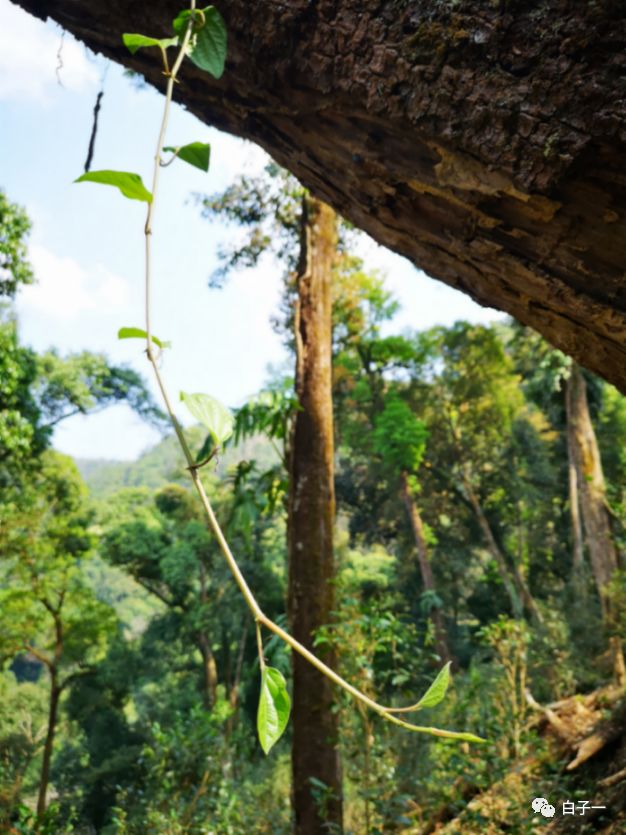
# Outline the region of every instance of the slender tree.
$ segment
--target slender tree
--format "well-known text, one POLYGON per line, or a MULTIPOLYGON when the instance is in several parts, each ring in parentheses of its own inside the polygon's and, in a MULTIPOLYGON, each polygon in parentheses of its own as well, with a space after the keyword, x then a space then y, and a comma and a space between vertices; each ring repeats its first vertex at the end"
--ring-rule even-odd
MULTIPOLYGON (((289 468, 288 535, 289 582, 288 611, 293 636, 312 649, 316 632, 331 621, 334 608, 334 575, 333 531, 335 509, 332 380, 332 278, 337 246, 337 217, 331 208, 305 194, 302 200, 300 239, 300 258, 295 278, 297 295, 294 323, 296 354, 295 389, 299 406, 293 421, 289 468)), ((342 828, 342 790, 339 757, 339 725, 332 684, 314 668, 294 652, 293 729, 292 765, 295 831, 304 835, 342 828), (326 787, 324 802, 319 801, 315 789, 321 783, 326 787)), ((332 649, 324 652, 324 660, 332 666, 336 660, 332 649)))

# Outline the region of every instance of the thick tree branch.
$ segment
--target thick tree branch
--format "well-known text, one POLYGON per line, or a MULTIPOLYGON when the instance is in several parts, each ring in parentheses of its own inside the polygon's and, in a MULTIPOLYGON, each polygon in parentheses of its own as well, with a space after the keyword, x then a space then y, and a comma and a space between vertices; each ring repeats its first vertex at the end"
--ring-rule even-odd
MULTIPOLYGON (((431 275, 535 327, 553 343, 626 391, 626 177, 624 172, 626 120, 623 104, 623 77, 626 60, 626 6, 618 0, 547 0, 490 4, 473 0, 445 3, 434 0, 291 0, 260 0, 253 9, 243 0, 216 1, 229 26, 228 72, 217 82, 192 67, 176 95, 194 114, 218 127, 259 143, 315 193, 380 242, 401 253, 431 275)), ((96 50, 140 72, 161 90, 164 84, 159 57, 144 49, 131 57, 121 44, 122 31, 166 35, 180 4, 171 0, 136 5, 128 0, 18 0, 21 6, 44 19, 48 15, 96 50)))

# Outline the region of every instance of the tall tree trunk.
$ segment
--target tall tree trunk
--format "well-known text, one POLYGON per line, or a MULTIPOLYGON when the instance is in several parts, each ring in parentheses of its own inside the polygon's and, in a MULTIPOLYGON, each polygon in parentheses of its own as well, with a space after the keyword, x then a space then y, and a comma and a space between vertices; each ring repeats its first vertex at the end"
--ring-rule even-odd
POLYGON ((49 668, 50 682, 50 690, 48 710, 47 730, 44 745, 38 792, 37 809, 37 815, 40 820, 45 813, 47 805, 47 794, 50 778, 50 769, 58 716, 58 709, 61 692, 61 688, 58 679, 58 674, 55 668, 49 668))
MULTIPOLYGON (((337 243, 337 225, 335 213, 325 204, 306 196, 302 206, 300 260, 297 273, 297 298, 294 324, 296 351, 296 392, 300 408, 295 415, 290 446, 288 518, 288 550, 289 566, 288 611, 293 636, 310 649, 316 630, 330 622, 334 606, 334 575, 333 531, 334 519, 333 414, 331 380, 331 281, 337 243)), ((330 682, 297 654, 293 652, 293 711, 292 786, 295 832, 299 835, 314 835, 342 829, 342 784, 338 744, 339 718, 334 706, 334 691, 330 682), (316 782, 320 781, 327 788, 322 799, 316 782)), ((325 662, 333 664, 336 656, 331 650, 323 653, 325 662)))
POLYGON ((471 478, 466 474, 464 478, 465 491, 479 525, 488 550, 496 563, 499 572, 510 600, 514 616, 519 618, 522 614, 522 608, 539 623, 543 620, 526 582, 519 569, 518 565, 514 562, 510 570, 507 561, 497 542, 477 494, 471 482, 471 478))
MULTIPOLYGON (((407 471, 402 471, 401 476, 403 498, 414 536, 419 566, 424 588, 427 592, 436 593, 435 585, 423 523, 409 483, 407 471)), ((433 607, 429 614, 434 624, 436 648, 442 661, 447 661, 452 658, 447 644, 446 632, 441 610, 437 607, 433 607)))
MULTIPOLYGON (((623 82, 626 6, 620 1, 544 0, 540 3, 424 0, 256 0, 216 0, 229 28, 226 72, 219 81, 186 62, 176 94, 192 113, 211 124, 257 142, 315 193, 379 241, 410 259, 425 272, 471 295, 482 304, 501 308, 542 333, 554 344, 626 391, 626 180, 623 175, 626 142, 623 82)), ((141 32, 168 37, 175 5, 169 0, 141 4, 129 0, 17 0, 21 6, 42 17, 50 15, 95 50, 138 71, 162 90, 165 82, 158 50, 140 50, 133 56, 121 45, 120 32, 141 32)), ((85 146, 90 125, 84 124, 85 146)))
POLYGON ((607 508, 605 484, 598 444, 589 411, 585 380, 579 367, 573 362, 566 386, 567 437, 571 440, 574 463, 581 494, 581 509, 586 541, 593 574, 600 599, 604 619, 609 618, 609 605, 606 593, 606 588, 618 566, 618 556, 611 530, 609 513, 607 508))
POLYGON ((575 442, 572 423, 568 419, 566 429, 568 457, 568 476, 569 498, 573 550, 572 555, 572 567, 575 579, 579 580, 582 576, 584 561, 583 534, 580 512, 580 506, 577 469, 575 455, 575 442))

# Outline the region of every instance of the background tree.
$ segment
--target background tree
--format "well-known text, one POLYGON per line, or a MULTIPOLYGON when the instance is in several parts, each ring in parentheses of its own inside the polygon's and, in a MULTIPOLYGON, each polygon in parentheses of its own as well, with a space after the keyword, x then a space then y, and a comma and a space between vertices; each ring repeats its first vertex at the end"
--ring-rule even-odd
POLYGON ((115 618, 111 608, 99 602, 84 580, 78 560, 84 560, 92 545, 85 505, 85 493, 74 467, 67 459, 47 453, 37 476, 30 480, 1 535, 3 589, 0 593, 0 604, 2 627, 1 654, 4 659, 23 653, 35 658, 44 668, 49 680, 48 718, 42 758, 36 813, 41 818, 45 814, 52 756, 62 694, 77 677, 87 674, 102 653, 108 636, 115 628, 115 618))
MULTIPOLYGON (((334 608, 334 458, 332 380, 332 279, 338 244, 338 222, 333 210, 308 195, 287 173, 270 166, 267 181, 242 179, 222 195, 202 200, 204 214, 225 216, 247 228, 244 241, 229 252, 222 252, 223 270, 254 263, 269 249, 282 258, 292 270, 286 273, 285 318, 291 325, 295 357, 295 393, 297 404, 291 423, 287 460, 289 476, 287 538, 289 579, 287 601, 289 621, 293 637, 311 650, 316 631, 330 622, 334 608)), ((342 830, 342 786, 338 744, 339 730, 338 717, 333 708, 335 697, 331 683, 300 656, 293 655, 293 704, 292 789, 296 832, 313 834, 329 826, 342 830), (314 783, 326 786, 327 800, 320 805, 313 790, 314 783)), ((331 648, 321 652, 331 666, 335 659, 331 648)))

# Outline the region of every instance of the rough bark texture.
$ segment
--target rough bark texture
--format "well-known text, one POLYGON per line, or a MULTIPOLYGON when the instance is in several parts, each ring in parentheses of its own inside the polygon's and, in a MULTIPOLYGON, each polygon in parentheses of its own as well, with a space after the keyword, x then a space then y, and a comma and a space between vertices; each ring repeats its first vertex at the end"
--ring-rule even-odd
MULTIPOLYGON (((624 76, 626 69, 626 5, 620 0, 502 0, 488 3, 477 0, 260 0, 252 6, 243 0, 215 0, 229 24, 229 55, 225 75, 217 82, 188 65, 176 94, 194 114, 218 127, 258 142, 315 193, 383 244, 406 256, 430 275, 464 291, 483 304, 500 308, 543 333, 551 342, 626 391, 626 122, 624 76)), ((121 0, 19 0, 20 6, 42 17, 49 15, 94 49, 139 71, 160 88, 164 82, 156 56, 144 50, 131 57, 120 44, 121 31, 165 35, 181 2, 157 0, 147 5, 121 0)))
MULTIPOLYGON (((420 513, 411 490, 407 473, 402 472, 402 490, 403 498, 414 536, 422 581, 426 591, 436 593, 436 589, 428 549, 424 528, 420 513)), ((440 608, 434 607, 429 615, 433 622, 435 631, 435 646, 442 661, 451 660, 451 656, 447 643, 445 626, 440 608)))
MULTIPOLYGON (((300 262, 297 277, 297 300, 294 325, 296 349, 296 391, 300 408, 295 415, 290 446, 290 465, 288 521, 289 581, 288 604, 290 625, 293 636, 311 650, 316 630, 330 622, 334 604, 334 575, 333 531, 335 511, 333 453, 331 278, 337 243, 336 216, 331 207, 306 196, 303 201, 300 262)), ((339 731, 337 710, 333 710, 334 696, 332 684, 299 655, 293 652, 293 709, 292 786, 295 832, 299 835, 320 835, 329 831, 340 832, 342 824, 342 789, 338 743, 339 731), (321 791, 311 778, 324 784, 328 790, 321 791)), ((332 666, 335 662, 334 653, 326 652, 323 659, 332 666)))
POLYGON ((566 398, 566 407, 568 427, 581 495, 581 509, 586 541, 594 577, 605 617, 609 615, 606 595, 606 587, 618 565, 618 556, 611 530, 609 513, 607 508, 605 484, 598 444, 589 412, 585 381, 580 369, 576 364, 572 364, 571 374, 567 381, 566 398))

